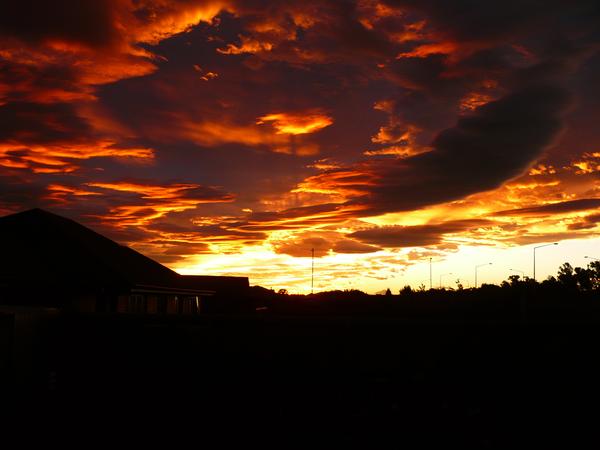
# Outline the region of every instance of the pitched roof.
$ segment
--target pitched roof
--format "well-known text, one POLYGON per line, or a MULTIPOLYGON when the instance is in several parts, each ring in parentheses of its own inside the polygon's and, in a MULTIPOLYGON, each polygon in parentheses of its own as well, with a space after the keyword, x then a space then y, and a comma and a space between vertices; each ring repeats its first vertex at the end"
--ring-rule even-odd
POLYGON ((7 279, 42 282, 52 284, 63 284, 68 282, 75 286, 134 284, 171 285, 179 278, 178 274, 155 261, 129 248, 115 242, 70 219, 39 209, 33 209, 0 218, 0 282, 7 279))

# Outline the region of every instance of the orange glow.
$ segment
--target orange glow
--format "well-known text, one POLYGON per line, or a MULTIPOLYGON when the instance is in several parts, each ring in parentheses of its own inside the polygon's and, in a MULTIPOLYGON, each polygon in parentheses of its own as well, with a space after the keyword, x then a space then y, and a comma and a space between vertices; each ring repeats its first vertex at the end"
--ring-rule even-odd
POLYGON ((274 113, 263 116, 258 119, 257 124, 263 124, 266 122, 272 122, 273 127, 277 130, 277 134, 289 134, 296 135, 313 133, 333 124, 333 119, 329 116, 318 110, 314 110, 301 113, 274 113))
POLYGON ((89 196, 99 196, 99 193, 79 188, 64 185, 56 184, 50 184, 47 188, 48 191, 50 191, 46 198, 56 202, 68 204, 69 200, 68 198, 70 195, 84 197, 89 196))
POLYGON ((348 169, 342 169, 328 171, 309 177, 300 183, 292 192, 318 193, 339 196, 342 198, 348 198, 363 195, 368 192, 368 187, 376 184, 373 175, 366 170, 364 171, 348 169))
POLYGON ((556 173, 556 169, 555 169, 551 166, 547 166, 543 164, 539 164, 537 167, 531 168, 528 174, 532 176, 538 175, 549 174, 554 174, 556 173))
MULTIPOLYGON (((266 146, 270 147, 272 151, 280 153, 291 153, 289 139, 285 136, 279 135, 269 130, 262 129, 253 125, 241 125, 229 122, 225 120, 221 122, 211 121, 196 123, 191 122, 183 117, 179 125, 182 129, 181 133, 188 138, 201 145, 210 146, 216 146, 229 143, 238 143, 251 146, 266 146)), ((172 133, 171 129, 165 138, 169 138, 172 133)))
POLYGON ((226 1, 214 0, 204 1, 200 5, 185 3, 181 5, 165 0, 153 0, 152 2, 144 1, 137 5, 138 8, 149 7, 153 10, 152 20, 146 23, 139 23, 133 30, 133 39, 138 42, 146 42, 152 44, 156 44, 162 40, 171 36, 187 31, 193 26, 201 22, 211 22, 221 10, 228 8, 230 2, 226 1))
POLYGON ((106 140, 87 144, 55 145, 44 146, 38 145, 24 145, 8 144, 0 145, 0 166, 15 167, 31 169, 35 173, 71 173, 79 167, 73 161, 100 157, 121 158, 137 160, 150 160, 154 158, 153 150, 145 148, 120 148, 115 146, 115 142, 106 140))
POLYGON ((221 49, 217 49, 217 52, 224 54, 237 55, 247 53, 251 53, 268 52, 273 49, 273 43, 266 41, 259 41, 259 40, 243 36, 240 36, 241 43, 240 47, 233 44, 228 44, 225 48, 221 49))
POLYGON ((110 183, 90 182, 85 186, 100 189, 103 195, 110 195, 110 191, 131 194, 133 195, 129 198, 122 199, 126 203, 134 203, 112 207, 107 215, 97 217, 104 222, 112 223, 116 227, 133 226, 145 226, 169 213, 178 212, 194 209, 200 204, 231 202, 236 198, 230 194, 222 193, 212 188, 194 184, 180 184, 158 185, 145 183, 125 182, 110 183))
POLYGON ((419 22, 410 23, 406 25, 402 31, 392 34, 392 38, 396 41, 400 43, 416 41, 422 41, 427 37, 424 31, 426 25, 426 21, 417 21, 419 22))
POLYGON ((400 158, 407 158, 428 151, 428 149, 426 148, 413 147, 409 145, 398 145, 396 146, 391 146, 380 149, 372 150, 366 150, 363 154, 366 156, 387 155, 391 155, 396 156, 400 158))
POLYGON ((493 98, 489 95, 484 93, 478 92, 471 92, 461 99, 460 104, 460 109, 463 111, 472 111, 490 102, 493 98))
MULTIPOLYGON (((161 185, 156 185, 133 183, 124 182, 116 183, 107 183, 89 182, 87 186, 117 191, 134 193, 139 194, 144 198, 161 200, 164 199, 179 199, 187 203, 187 200, 181 196, 202 186, 195 184, 183 184, 161 185)), ((197 197, 190 198, 189 201, 195 203, 205 203, 233 201, 232 195, 214 199, 208 198, 204 199, 197 197)))
POLYGON ((397 55, 397 59, 404 58, 424 58, 432 55, 439 54, 448 55, 453 53, 457 51, 459 47, 456 43, 452 42, 436 42, 438 43, 425 44, 418 46, 414 49, 408 52, 404 52, 397 55))
POLYGON ((600 164, 596 164, 590 161, 581 161, 573 163, 573 167, 577 168, 576 173, 581 174, 587 174, 600 171, 600 164))

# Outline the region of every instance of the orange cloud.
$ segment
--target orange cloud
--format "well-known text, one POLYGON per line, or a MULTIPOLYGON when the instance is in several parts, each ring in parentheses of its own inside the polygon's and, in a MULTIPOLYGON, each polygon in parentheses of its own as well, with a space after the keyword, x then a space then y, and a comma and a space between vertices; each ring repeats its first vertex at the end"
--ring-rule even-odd
POLYGON ((191 1, 175 2, 167 0, 143 0, 134 4, 132 14, 142 18, 134 22, 136 26, 129 32, 131 35, 130 40, 136 42, 143 42, 155 44, 173 35, 188 31, 191 27, 202 22, 211 22, 222 10, 230 8, 231 1, 215 0, 204 1, 200 3, 191 1))
POLYGON ((421 128, 413 124, 408 123, 394 113, 396 106, 396 102, 392 100, 386 99, 375 103, 373 107, 376 110, 383 111, 389 115, 387 124, 380 127, 378 133, 370 138, 372 143, 379 144, 395 144, 383 148, 366 150, 363 154, 367 156, 386 155, 393 155, 404 158, 428 151, 430 149, 417 144, 417 137, 422 132, 421 128))
POLYGON ((277 130, 277 134, 287 134, 296 135, 313 133, 333 124, 333 119, 329 116, 319 110, 310 110, 310 111, 294 113, 272 113, 258 118, 257 124, 263 124, 267 122, 272 122, 273 127, 277 130))
POLYGON ((88 196, 96 196, 100 195, 100 193, 87 190, 71 186, 64 185, 58 184, 51 184, 46 187, 49 193, 46 198, 55 202, 62 203, 69 203, 68 196, 79 196, 83 197, 88 196))
MULTIPOLYGON (((175 138, 183 137, 203 146, 212 147, 227 144, 240 144, 255 147, 263 146, 276 153, 293 154, 302 156, 315 155, 321 150, 317 143, 298 138, 292 139, 292 135, 308 134, 326 126, 325 122, 331 120, 326 117, 297 118, 283 114, 279 119, 272 118, 282 127, 283 131, 269 127, 261 127, 256 124, 243 124, 237 123, 227 117, 223 117, 220 121, 212 120, 197 122, 182 114, 172 114, 170 118, 175 126, 167 129, 157 128, 148 131, 155 137, 168 142, 175 138)), ((263 123, 260 119, 258 123, 263 123)))
POLYGON ((97 157, 105 157, 129 160, 148 161, 153 159, 154 154, 152 149, 144 148, 119 148, 114 141, 105 140, 86 143, 35 145, 0 144, 0 167, 28 169, 35 173, 71 173, 79 168, 76 161, 89 159, 97 157))
MULTIPOLYGON (((274 133, 269 130, 263 130, 253 125, 242 125, 233 123, 226 120, 219 121, 207 121, 198 123, 182 118, 178 124, 181 128, 181 134, 195 142, 201 145, 208 146, 214 146, 232 143, 238 143, 250 146, 266 146, 271 147, 273 151, 283 153, 291 153, 288 138, 274 133)), ((165 138, 169 139, 174 133, 165 131, 165 138)))
POLYGON ((99 182, 88 182, 85 186, 98 189, 107 197, 111 192, 129 194, 125 197, 117 197, 112 201, 121 204, 110 208, 108 214, 99 217, 102 221, 112 223, 117 227, 132 226, 146 226, 169 213, 178 212, 194 209, 200 204, 231 202, 235 199, 233 195, 223 192, 216 188, 193 184, 186 184, 180 183, 159 185, 147 183, 122 181, 113 183, 99 182))
POLYGON ((338 169, 328 170, 316 175, 307 178, 300 183, 292 192, 305 192, 326 194, 340 197, 346 199, 367 194, 370 186, 376 186, 376 181, 374 176, 365 166, 352 169, 338 169))
POLYGON ((492 101, 493 97, 485 93, 477 92, 471 92, 466 95, 460 100, 460 107, 461 111, 471 111, 492 101))
POLYGON ((146 75, 155 71, 158 57, 138 44, 149 44, 154 45, 167 38, 186 31, 201 22, 211 22, 222 10, 230 8, 229 1, 211 0, 200 3, 186 0, 178 2, 162 0, 145 0, 133 2, 126 0, 114 0, 95 4, 68 5, 83 23, 75 23, 60 27, 53 23, 64 23, 54 18, 61 9, 60 5, 55 8, 43 7, 43 13, 48 15, 46 28, 34 27, 27 18, 32 12, 23 8, 15 7, 13 21, 17 24, 22 23, 22 27, 15 29, 12 38, 4 38, 0 34, 0 61, 11 65, 10 70, 18 70, 19 77, 12 77, 9 83, 3 81, 0 75, 0 103, 8 96, 18 94, 30 101, 49 102, 63 101, 94 100, 94 87, 123 79, 146 75), (49 79, 56 82, 54 86, 48 84, 49 79))
POLYGON ((273 44, 269 42, 256 39, 244 36, 240 36, 241 44, 238 46, 234 44, 228 44, 225 48, 221 49, 217 49, 217 52, 224 54, 236 55, 246 53, 251 53, 268 52, 273 49, 273 44))
POLYGON ((138 194, 143 198, 148 199, 160 200, 169 199, 178 199, 187 200, 186 195, 192 194, 189 200, 198 203, 207 203, 229 201, 233 200, 233 196, 221 196, 214 198, 196 196, 197 190, 203 186, 196 184, 182 184, 160 185, 155 185, 125 182, 111 183, 89 182, 88 186, 111 190, 123 192, 130 192, 138 194))
POLYGON ((453 42, 438 42, 427 44, 420 45, 408 52, 404 52, 397 55, 397 59, 406 58, 424 58, 433 55, 440 54, 445 55, 449 55, 455 53, 459 48, 458 44, 453 42))

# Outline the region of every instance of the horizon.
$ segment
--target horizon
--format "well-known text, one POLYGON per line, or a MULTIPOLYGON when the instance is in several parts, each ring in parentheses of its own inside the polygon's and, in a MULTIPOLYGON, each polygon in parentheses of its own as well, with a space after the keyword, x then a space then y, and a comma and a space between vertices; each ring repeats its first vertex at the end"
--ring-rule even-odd
POLYGON ((370 293, 423 285, 434 287, 473 286, 477 266, 478 283, 498 284, 513 274, 533 277, 533 247, 559 242, 537 251, 536 280, 543 281, 567 261, 574 267, 586 267, 592 258, 600 259, 600 131, 597 125, 600 103, 600 9, 591 1, 551 2, 541 11, 536 2, 497 2, 482 4, 430 1, 374 0, 287 2, 210 1, 200 2, 117 1, 41 6, 36 19, 27 4, 11 4, 0 22, 0 217, 35 206, 68 217, 183 274, 248 276, 251 284, 301 294, 310 293, 314 249, 314 291, 355 289, 370 293), (61 12, 68 7, 70 20, 61 12))

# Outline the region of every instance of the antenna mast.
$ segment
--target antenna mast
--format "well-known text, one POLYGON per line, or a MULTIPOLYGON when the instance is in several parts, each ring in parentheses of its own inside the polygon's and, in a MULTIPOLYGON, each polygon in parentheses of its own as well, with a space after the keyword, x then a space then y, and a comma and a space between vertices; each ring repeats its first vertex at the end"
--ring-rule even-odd
POLYGON ((311 294, 313 294, 314 286, 314 248, 312 248, 311 251, 312 256, 311 273, 311 294))

